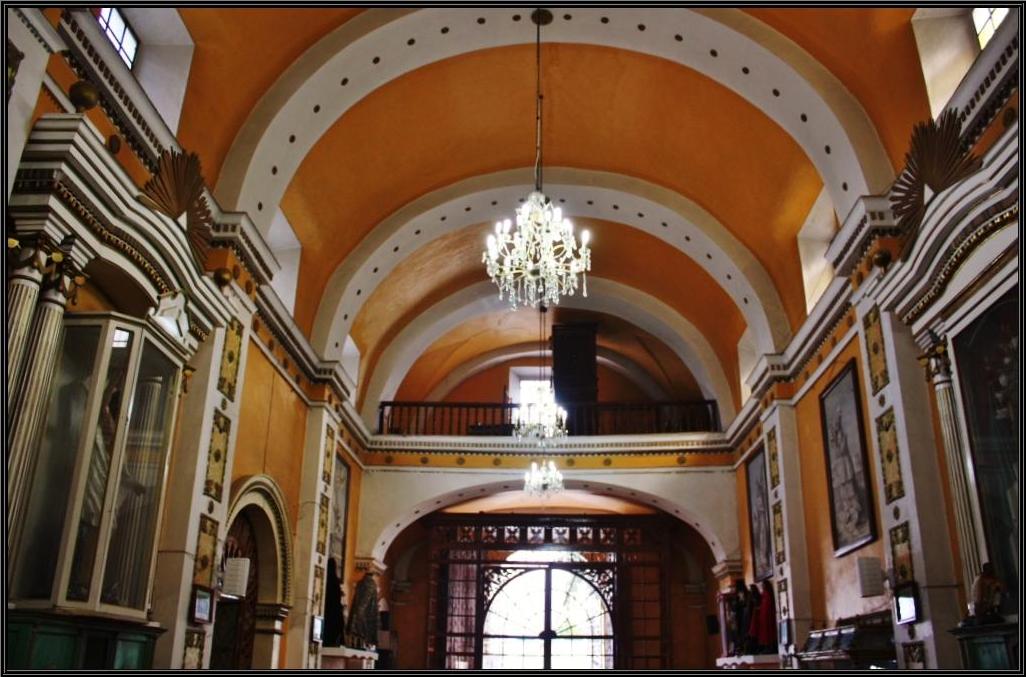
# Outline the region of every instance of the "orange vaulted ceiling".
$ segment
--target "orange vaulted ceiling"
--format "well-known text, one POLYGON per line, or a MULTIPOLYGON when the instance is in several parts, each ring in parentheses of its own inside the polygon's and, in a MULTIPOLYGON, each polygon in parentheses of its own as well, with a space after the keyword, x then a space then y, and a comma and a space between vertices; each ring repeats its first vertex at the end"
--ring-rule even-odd
MULTIPOLYGON (((736 305, 708 274, 687 256, 651 235, 622 224, 596 220, 575 218, 578 229, 589 228, 593 235, 593 270, 598 276, 625 284, 658 298, 694 324, 710 343, 723 365, 730 383, 737 383, 737 344, 746 324, 736 305)), ((479 224, 443 236, 414 252, 369 296, 353 324, 352 335, 364 357, 361 372, 365 383, 387 345, 408 323, 435 303, 461 288, 487 279, 481 259, 482 244, 491 224, 479 224)), ((479 345, 481 353, 507 344, 505 339, 494 335, 495 345, 479 345)))
MULTIPOLYGON (((397 391, 396 398, 400 400, 422 400, 453 370, 477 356, 496 348, 538 341, 537 312, 524 309, 515 312, 503 311, 487 314, 467 321, 451 330, 428 347, 410 369, 397 391)), ((674 353, 658 339, 624 320, 602 313, 557 307, 553 309, 551 323, 598 322, 597 344, 628 358, 650 375, 671 396, 686 396, 699 390, 693 375, 674 353)))
POLYGON ((199 154, 208 186, 215 186, 223 162, 236 135, 254 106, 287 67, 320 38, 361 11, 355 8, 180 8, 179 12, 193 40, 195 47, 178 133, 179 140, 184 147, 199 154))
MULTIPOLYGON (((804 294, 795 236, 822 186, 819 175, 797 144, 765 115, 734 93, 688 68, 656 58, 601 46, 543 45, 545 108, 545 159, 546 165, 618 172, 661 185, 689 197, 728 227, 759 259, 779 289, 792 328, 805 316, 804 294)), ((303 245, 296 309, 297 324, 308 332, 329 275, 374 225, 403 205, 428 192, 472 176, 531 165, 534 159, 534 46, 515 46, 481 51, 422 67, 380 88, 348 111, 309 152, 283 198, 283 209, 303 245)))
POLYGON ((748 13, 794 40, 837 77, 862 104, 876 128, 895 169, 901 168, 914 123, 931 118, 926 88, 911 22, 915 8, 892 7, 868 10, 861 8, 835 8, 810 10, 790 8, 751 8, 748 13))
MULTIPOLYGON (((199 152, 209 186, 215 185, 224 157, 256 102, 296 58, 326 34, 363 10, 358 8, 209 8, 178 9, 196 45, 178 136, 186 148, 199 152)), ((862 103, 872 119, 896 168, 900 165, 912 125, 930 113, 910 20, 915 8, 754 8, 743 10, 789 38, 829 68, 862 103)), ((701 10, 713 16, 724 11, 712 8, 701 10)))

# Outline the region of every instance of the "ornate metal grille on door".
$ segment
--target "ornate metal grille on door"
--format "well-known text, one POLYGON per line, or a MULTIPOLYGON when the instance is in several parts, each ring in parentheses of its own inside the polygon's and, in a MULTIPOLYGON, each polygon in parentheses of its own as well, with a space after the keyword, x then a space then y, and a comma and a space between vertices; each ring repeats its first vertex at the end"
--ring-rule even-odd
POLYGON ((669 545, 661 537, 669 532, 664 517, 477 515, 439 515, 431 518, 431 573, 430 578, 428 667, 455 669, 591 669, 664 667, 667 651, 665 571, 669 545))

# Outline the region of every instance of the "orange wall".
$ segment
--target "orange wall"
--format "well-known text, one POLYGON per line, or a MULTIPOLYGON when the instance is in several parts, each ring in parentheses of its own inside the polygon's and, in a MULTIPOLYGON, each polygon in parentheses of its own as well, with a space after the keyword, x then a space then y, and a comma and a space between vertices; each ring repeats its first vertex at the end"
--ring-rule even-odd
POLYGON ((738 509, 740 548, 742 563, 742 576, 747 583, 753 582, 754 574, 752 561, 750 522, 748 506, 747 483, 747 465, 743 463, 737 467, 736 477, 738 501, 737 505, 738 509))
POLYGON ((300 496, 300 475, 305 437, 307 407, 290 383, 285 380, 269 361, 257 344, 251 341, 247 355, 245 378, 238 423, 239 427, 231 480, 250 475, 267 474, 277 482, 285 497, 291 531, 295 532, 300 496))
MULTIPOLYGON (((501 402, 504 391, 508 388, 510 368, 516 366, 538 366, 537 358, 525 358, 507 362, 487 369, 466 379, 459 384, 443 399, 447 402, 501 402)), ((634 382, 604 366, 598 365, 598 400, 605 402, 646 402, 651 400, 634 382)))
POLYGON ((838 619, 881 610, 880 598, 860 598, 856 565, 858 556, 884 558, 884 540, 878 506, 879 479, 872 458, 871 437, 873 428, 866 402, 860 343, 856 335, 840 352, 838 356, 797 403, 796 408, 803 502, 808 556, 812 617, 817 625, 831 624, 838 619), (834 557, 828 498, 827 475, 820 410, 819 396, 842 370, 851 358, 855 358, 866 443, 866 451, 873 496, 872 501, 877 537, 874 541, 841 557, 834 557))

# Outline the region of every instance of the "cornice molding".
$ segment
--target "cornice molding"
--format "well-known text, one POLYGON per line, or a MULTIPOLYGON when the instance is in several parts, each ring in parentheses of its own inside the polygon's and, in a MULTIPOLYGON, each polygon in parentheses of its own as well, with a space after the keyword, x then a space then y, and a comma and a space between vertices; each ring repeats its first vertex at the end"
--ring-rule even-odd
POLYGON ((12 7, 8 10, 20 20, 39 43, 49 53, 54 53, 66 49, 66 44, 39 9, 34 7, 12 7))

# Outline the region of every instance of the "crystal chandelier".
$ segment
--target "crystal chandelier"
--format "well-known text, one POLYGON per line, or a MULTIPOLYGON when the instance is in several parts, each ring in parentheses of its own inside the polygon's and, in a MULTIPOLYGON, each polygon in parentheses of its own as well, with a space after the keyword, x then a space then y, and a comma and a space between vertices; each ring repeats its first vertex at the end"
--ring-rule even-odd
POLYGON ((541 463, 532 462, 529 471, 525 473, 524 491, 532 495, 541 496, 562 491, 564 487, 563 482, 563 477, 556 467, 554 461, 548 460, 541 463))
POLYGON ((582 230, 579 247, 575 238, 573 225, 542 192, 542 97, 540 79, 540 29, 552 21, 552 13, 538 8, 530 15, 536 26, 536 157, 534 170, 535 188, 516 212, 515 230, 509 218, 496 223, 494 233, 488 235, 482 259, 489 276, 498 287, 500 299, 507 298, 514 309, 519 305, 535 307, 540 303, 557 304, 562 295, 574 295, 578 286, 578 274, 583 278, 582 295, 587 296, 586 274, 591 268, 589 243, 591 233, 582 230))
MULTIPOLYGON (((554 439, 567 436, 566 421, 567 415, 565 410, 556 403, 551 379, 549 379, 544 393, 535 401, 519 407, 514 429, 514 434, 518 441, 534 440, 540 448, 554 439)), ((543 381, 546 366, 544 343, 546 306, 542 305, 539 309, 539 381, 543 381)))

